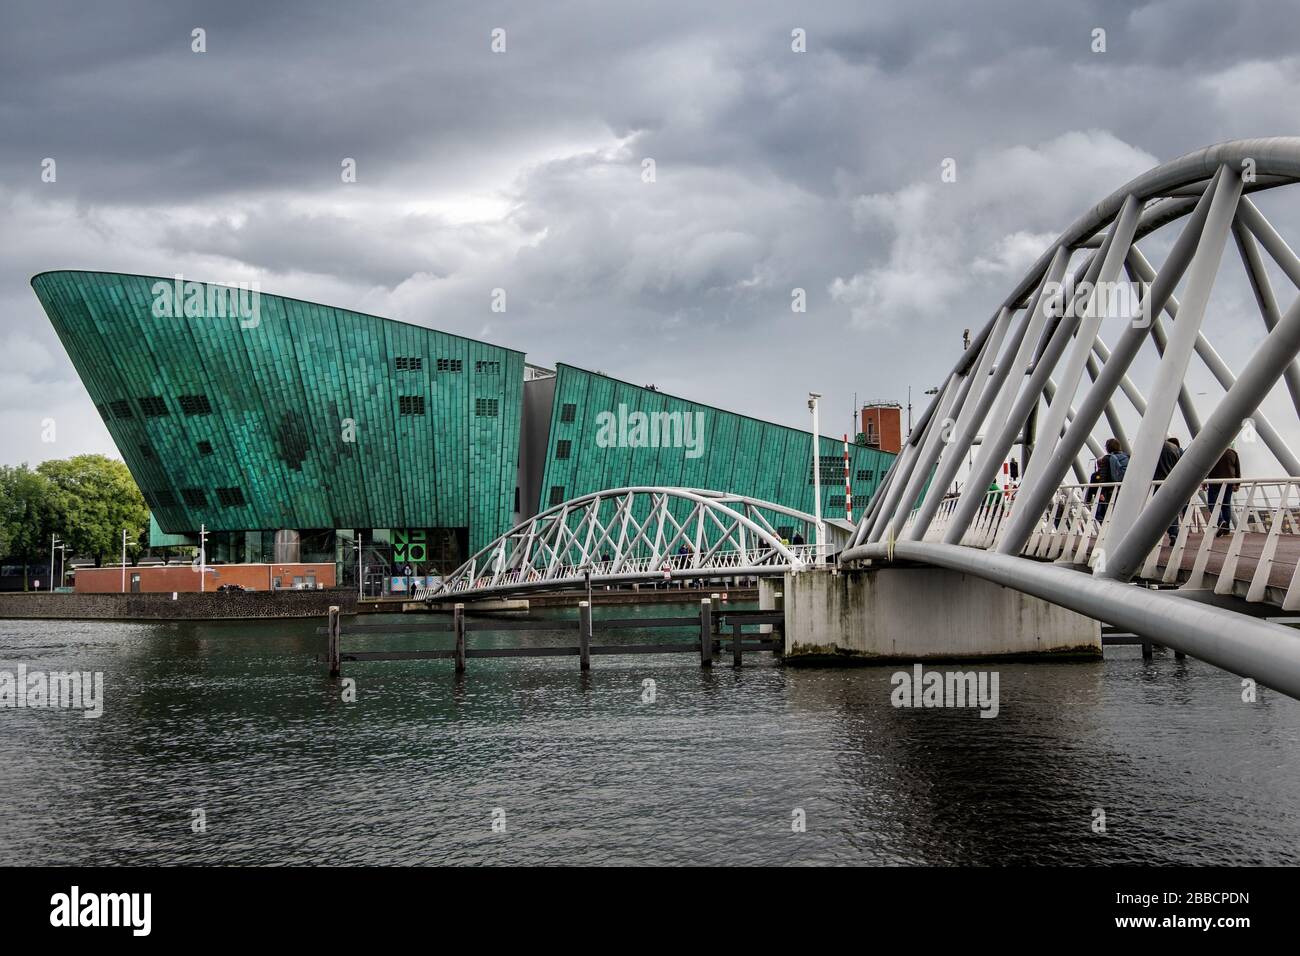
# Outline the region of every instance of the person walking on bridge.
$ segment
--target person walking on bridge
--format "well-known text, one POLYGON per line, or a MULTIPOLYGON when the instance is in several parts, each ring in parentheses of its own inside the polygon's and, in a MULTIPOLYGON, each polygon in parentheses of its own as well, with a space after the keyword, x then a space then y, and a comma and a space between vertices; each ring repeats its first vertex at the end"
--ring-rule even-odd
MULTIPOLYGON (((1236 488, 1234 483, 1211 484, 1208 487, 1209 520, 1214 522, 1216 500, 1219 504, 1219 514, 1215 536, 1217 537, 1227 534, 1231 530, 1232 514, 1232 501, 1236 488)), ((1240 479, 1242 474, 1239 457, 1233 446, 1229 445, 1212 468, 1207 477, 1212 482, 1233 479, 1240 479)))
MULTIPOLYGON (((1154 475, 1154 481, 1164 481, 1172 471, 1182 454, 1181 444, 1178 438, 1170 436, 1166 441, 1159 457, 1154 475)), ((1175 544, 1177 539, 1179 518, 1186 510, 1185 505, 1180 513, 1175 515, 1167 531, 1171 548, 1175 544)))
POLYGON ((1090 489, 1086 498, 1090 503, 1096 490, 1099 501, 1095 518, 1099 523, 1104 517, 1108 507, 1114 497, 1118 486, 1123 480, 1129 461, 1129 455, 1123 451, 1119 441, 1112 436, 1105 443, 1106 454, 1098 459, 1090 483, 1104 486, 1098 489, 1090 489))

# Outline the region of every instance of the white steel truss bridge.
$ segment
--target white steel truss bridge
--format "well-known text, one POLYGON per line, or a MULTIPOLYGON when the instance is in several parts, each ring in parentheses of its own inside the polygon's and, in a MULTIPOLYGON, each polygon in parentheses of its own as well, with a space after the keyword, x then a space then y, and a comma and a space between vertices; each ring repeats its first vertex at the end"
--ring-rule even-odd
POLYGON ((778 504, 716 491, 671 487, 639 486, 608 490, 574 498, 530 518, 485 547, 437 585, 415 591, 415 600, 433 601, 462 600, 501 596, 523 591, 560 589, 590 582, 597 585, 691 579, 750 579, 801 571, 846 545, 853 528, 845 522, 824 521, 824 539, 818 545, 814 516, 778 504))

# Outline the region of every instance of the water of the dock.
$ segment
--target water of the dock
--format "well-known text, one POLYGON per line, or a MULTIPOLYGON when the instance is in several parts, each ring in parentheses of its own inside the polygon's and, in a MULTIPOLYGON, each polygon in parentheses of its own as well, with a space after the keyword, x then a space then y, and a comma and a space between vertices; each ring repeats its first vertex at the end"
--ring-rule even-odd
MULTIPOLYGON (((890 703, 892 668, 784 669, 766 655, 753 655, 738 672, 724 660, 709 673, 689 655, 598 658, 585 679, 572 658, 476 660, 458 684, 447 661, 350 664, 358 699, 349 705, 315 659, 326 647, 316 620, 224 623, 0 622, 0 669, 103 671, 107 704, 99 720, 51 710, 0 708, 0 864, 185 863, 589 863, 710 864, 1300 863, 1300 704, 1262 688, 1255 704, 1243 703, 1239 678, 1163 651, 1144 664, 1138 647, 1108 648, 1104 663, 998 664, 1000 705, 996 719, 981 719, 978 710, 896 709, 890 703), (797 809, 806 815, 806 832, 791 831, 797 809), (1098 807, 1105 812, 1106 833, 1093 832, 1098 807), (195 810, 202 810, 206 832, 194 833, 195 810)), ((551 635, 500 634, 499 641, 573 642, 568 624, 551 635)), ((367 637, 376 647, 421 646, 418 637, 367 637)), ((618 640, 645 639, 629 629, 618 640)))

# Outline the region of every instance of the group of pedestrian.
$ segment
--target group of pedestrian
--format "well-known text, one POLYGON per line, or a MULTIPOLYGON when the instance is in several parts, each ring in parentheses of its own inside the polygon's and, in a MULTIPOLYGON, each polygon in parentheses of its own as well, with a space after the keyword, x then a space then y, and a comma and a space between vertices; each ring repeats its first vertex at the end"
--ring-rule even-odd
MULTIPOLYGON (((1234 481, 1241 478, 1240 459, 1234 447, 1228 446, 1206 477, 1210 521, 1216 525, 1215 537, 1226 534, 1231 530, 1232 518, 1231 504, 1236 488, 1234 481)), ((1112 437, 1106 442, 1104 455, 1097 459, 1090 483, 1101 487, 1089 490, 1086 501, 1098 500, 1096 518, 1101 522, 1125 475, 1130 458, 1116 438, 1112 437)), ((1158 482, 1164 481, 1174 469, 1184 452, 1178 437, 1170 436, 1164 442, 1155 467, 1153 478, 1158 482)), ((1171 546, 1176 543, 1180 518, 1186 511, 1186 506, 1174 517, 1166 532, 1171 546)))

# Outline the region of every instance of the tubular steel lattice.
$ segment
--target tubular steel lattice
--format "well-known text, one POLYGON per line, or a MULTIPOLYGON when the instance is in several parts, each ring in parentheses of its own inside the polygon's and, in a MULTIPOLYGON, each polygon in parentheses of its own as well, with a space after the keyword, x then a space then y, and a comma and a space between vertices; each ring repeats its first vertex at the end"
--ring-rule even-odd
POLYGON ((1292 284, 1300 287, 1300 261, 1248 195, 1300 180, 1300 137, 1240 140, 1199 150, 1140 176, 1092 208, 1050 246, 1001 305, 953 367, 883 482, 839 562, 907 560, 961 569, 1137 632, 1300 697, 1300 636, 1286 627, 1205 602, 1231 597, 1293 609, 1300 607, 1299 459, 1259 406, 1280 382, 1290 395, 1284 429, 1294 436, 1300 421, 1300 298, 1283 311, 1265 265, 1265 253, 1292 284), (1260 342, 1238 373, 1230 370, 1202 329, 1230 236, 1260 312, 1260 325, 1240 331, 1260 342), (1226 512, 1207 474, 1235 439, 1258 440, 1278 463, 1282 480, 1237 482, 1226 512), (1131 457, 1121 483, 1109 488, 1064 483, 1068 472, 1085 483, 1084 448, 1097 456, 1106 437, 1114 437, 1131 457), (1165 479, 1156 482, 1157 464, 1176 411, 1192 440, 1165 479), (1199 409, 1185 381, 1194 354, 1223 391, 1199 409), (1016 444, 1022 447, 1023 479, 1013 493, 990 493, 990 484, 1016 444), (1139 239, 1175 223, 1177 234, 1158 268, 1138 248, 1139 239), (1117 403, 1121 394, 1139 418, 1135 436, 1126 436, 1117 403), (1150 373, 1143 389, 1129 377, 1144 348, 1150 373), (1179 590, 1155 591, 1130 582, 1181 584, 1179 590), (1100 335, 1106 319, 1117 331, 1109 346, 1100 335), (962 465, 973 461, 960 490, 952 491, 962 465))
POLYGON ((827 522, 829 542, 795 544, 796 537, 813 542, 814 516, 773 503, 714 491, 649 486, 614 489, 579 497, 539 513, 477 553, 439 585, 416 591, 417 600, 442 600, 584 584, 588 573, 596 584, 683 578, 750 578, 799 571, 818 560, 818 556, 845 545, 850 529, 827 522))

